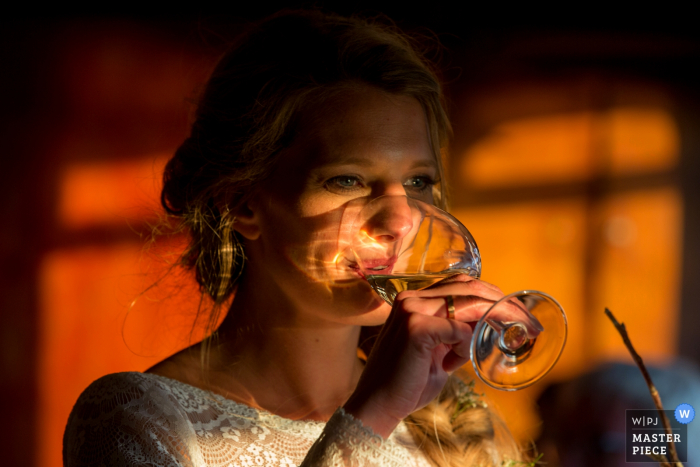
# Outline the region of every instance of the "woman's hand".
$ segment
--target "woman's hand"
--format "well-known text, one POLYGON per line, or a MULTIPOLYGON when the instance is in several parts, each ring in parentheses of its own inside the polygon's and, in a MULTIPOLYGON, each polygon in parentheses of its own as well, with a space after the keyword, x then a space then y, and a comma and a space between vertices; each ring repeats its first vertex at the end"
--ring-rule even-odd
POLYGON ((472 278, 466 275, 458 275, 423 291, 404 291, 397 296, 391 313, 380 333, 355 391, 343 408, 386 439, 402 419, 426 405, 440 393, 450 373, 469 361, 469 357, 472 328, 468 323, 477 321, 492 305, 505 295, 495 286, 472 278), (455 319, 447 319, 448 314, 446 300, 446 295, 452 295, 455 309, 455 319))

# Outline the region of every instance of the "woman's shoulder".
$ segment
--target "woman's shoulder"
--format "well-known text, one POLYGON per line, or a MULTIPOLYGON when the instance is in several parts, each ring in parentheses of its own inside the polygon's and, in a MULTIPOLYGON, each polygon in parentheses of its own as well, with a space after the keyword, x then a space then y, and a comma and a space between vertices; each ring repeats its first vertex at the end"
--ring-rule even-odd
POLYGON ((259 418, 259 412, 248 406, 224 398, 211 392, 172 378, 153 373, 125 372, 105 375, 96 380, 87 387, 80 396, 72 412, 87 409, 93 414, 98 412, 103 415, 115 411, 135 411, 147 406, 150 413, 177 415, 188 418, 193 413, 200 414, 207 411, 214 417, 224 413, 229 416, 241 416, 247 418, 259 418))
POLYGON ((109 397, 115 394, 125 394, 132 393, 133 395, 146 393, 148 389, 159 385, 157 379, 148 373, 132 372, 122 372, 105 375, 92 382, 83 392, 80 396, 79 400, 102 399, 109 397))
POLYGON ((87 387, 79 397, 73 410, 89 408, 91 413, 99 412, 103 414, 118 410, 135 409, 147 404, 157 407, 162 411, 169 407, 181 406, 184 401, 191 397, 191 391, 187 391, 188 386, 183 384, 177 386, 176 381, 153 374, 134 372, 125 372, 105 375, 96 380, 87 387))
MULTIPOLYGON (((120 401, 125 402, 123 397, 132 398, 139 398, 156 392, 173 393, 173 387, 177 381, 154 374, 137 372, 122 372, 105 375, 92 382, 83 392, 80 396, 79 401, 86 402, 94 399, 103 400, 117 395, 120 396, 120 401)), ((182 383, 181 386, 187 386, 182 383)))
POLYGON ((181 403, 180 398, 167 383, 152 375, 131 372, 106 375, 93 382, 79 397, 70 415, 64 435, 64 466, 90 465, 98 460, 106 465, 139 465, 140 461, 169 466, 189 465, 185 460, 193 456, 186 447, 195 434, 181 403))

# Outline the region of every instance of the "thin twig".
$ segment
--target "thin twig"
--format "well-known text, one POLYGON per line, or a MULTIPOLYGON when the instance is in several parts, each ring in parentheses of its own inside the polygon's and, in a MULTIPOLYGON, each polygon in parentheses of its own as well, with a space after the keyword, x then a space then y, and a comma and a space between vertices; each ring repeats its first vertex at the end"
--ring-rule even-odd
MULTIPOLYGON (((636 351, 629 338, 624 323, 619 323, 609 309, 605 307, 605 313, 612 322, 622 338, 625 345, 642 373, 650 392, 652 398, 661 418, 666 432, 671 440, 673 439, 671 426, 669 421, 665 414, 660 396, 645 366, 641 357, 636 351)), ((663 466, 667 466, 675 465, 679 467, 683 467, 679 460, 674 442, 670 440, 669 445, 669 452, 670 462, 660 455, 661 459, 654 459, 660 461, 663 466)))

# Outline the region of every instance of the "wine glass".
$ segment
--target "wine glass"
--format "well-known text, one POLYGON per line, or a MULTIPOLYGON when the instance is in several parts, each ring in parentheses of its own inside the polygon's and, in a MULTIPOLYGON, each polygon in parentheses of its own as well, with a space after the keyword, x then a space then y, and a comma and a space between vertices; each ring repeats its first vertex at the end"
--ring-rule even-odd
MULTIPOLYGON (((434 206, 405 196, 385 195, 369 201, 360 210, 353 222, 351 248, 355 261, 352 266, 366 279, 379 296, 392 306, 397 294, 405 290, 421 290, 459 274, 466 274, 477 279, 481 276, 481 257, 475 241, 467 229, 454 217, 434 206)), ((488 385, 500 390, 513 391, 527 387, 543 377, 554 366, 562 352, 567 337, 567 320, 561 305, 549 295, 535 290, 525 290, 507 295, 492 305, 475 325, 471 345, 471 360, 478 377, 488 385)))

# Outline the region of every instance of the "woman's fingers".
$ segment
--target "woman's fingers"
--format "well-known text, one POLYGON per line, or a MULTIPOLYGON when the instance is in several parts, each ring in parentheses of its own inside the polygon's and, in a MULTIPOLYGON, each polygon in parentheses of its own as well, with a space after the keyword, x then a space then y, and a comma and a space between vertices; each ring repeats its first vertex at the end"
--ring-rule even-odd
MULTIPOLYGON (((417 315, 411 317, 414 322, 414 326, 419 329, 418 333, 424 332, 428 340, 425 341, 426 349, 432 351, 441 345, 447 345, 449 349, 442 359, 442 369, 446 372, 453 372, 468 362, 470 358, 470 349, 472 334, 472 328, 468 324, 455 320, 448 320, 435 316, 417 315)), ((419 336, 413 338, 418 342, 424 341, 419 336)))
POLYGON ((455 309, 455 319, 460 321, 469 322, 478 321, 488 311, 487 320, 498 321, 502 323, 507 323, 518 322, 524 325, 527 330, 528 338, 536 338, 544 329, 539 321, 532 315, 528 311, 524 303, 514 297, 509 299, 496 302, 489 300, 480 299, 480 297, 468 296, 453 296, 452 299, 455 309))
POLYGON ((450 351, 445 356, 442 363, 443 370, 450 373, 455 371, 467 363, 470 359, 471 340, 472 336, 471 327, 469 327, 469 339, 460 342, 451 346, 450 351))
POLYGON ((476 279, 466 274, 458 274, 443 280, 424 290, 432 290, 439 289, 449 284, 475 282, 471 285, 477 285, 482 286, 490 289, 502 295, 503 297, 503 293, 500 288, 495 285, 482 280, 476 279))
POLYGON ((489 313, 487 320, 492 320, 507 323, 516 321, 522 324, 526 327, 529 338, 535 338, 544 329, 540 322, 527 309, 524 303, 514 296, 512 298, 498 302, 489 313))
MULTIPOLYGON (((462 322, 469 322, 478 321, 481 316, 494 304, 494 301, 475 296, 463 296, 451 295, 455 309, 454 320, 462 322)), ((401 299, 402 307, 405 311, 444 318, 449 318, 448 305, 445 295, 432 297, 410 297, 401 299)))
POLYGON ((458 275, 444 280, 426 289, 418 291, 405 291, 400 294, 404 297, 416 296, 427 297, 433 297, 449 295, 458 295, 467 296, 472 295, 496 301, 504 296, 503 292, 497 287, 484 281, 477 280, 464 274, 458 275))
POLYGON ((446 355, 443 360, 442 366, 444 371, 448 373, 451 373, 459 369, 467 363, 469 362, 470 358, 468 348, 466 356, 464 356, 452 349, 446 355))
POLYGON ((411 317, 417 333, 423 333, 430 339, 429 346, 432 349, 441 344, 446 344, 461 349, 459 353, 468 356, 468 350, 472 334, 472 329, 468 324, 455 320, 447 320, 441 317, 421 315, 417 314, 411 317), (467 350, 464 354, 465 347, 467 350))
MULTIPOLYGON (((425 296, 440 296, 451 295, 457 297, 468 297, 463 309, 468 310, 473 314, 481 305, 474 302, 473 297, 479 297, 491 300, 493 304, 505 296, 500 288, 487 282, 475 279, 465 274, 459 274, 442 281, 427 289, 413 292, 425 296)), ((501 302, 491 313, 494 319, 502 321, 521 321, 533 334, 529 337, 534 337, 543 330, 541 324, 529 314, 524 303, 516 298, 512 298, 505 302, 501 302)), ((469 320, 470 316, 465 312, 460 320, 469 320)))
MULTIPOLYGON (((504 296, 492 289, 474 284, 467 290, 463 285, 453 284, 458 287, 444 287, 420 291, 409 291, 403 292, 397 296, 397 301, 401 301, 402 308, 406 311, 445 318, 449 316, 448 305, 446 295, 451 295, 454 308, 454 319, 461 322, 476 322, 504 296), (442 292, 436 296, 436 291, 442 292), (464 295, 471 292, 475 294, 464 295)), ((506 301, 501 301, 490 311, 488 319, 506 323, 516 321, 521 323, 527 328, 529 338, 535 338, 543 329, 540 323, 528 312, 524 304, 516 298, 512 298, 506 301)))

